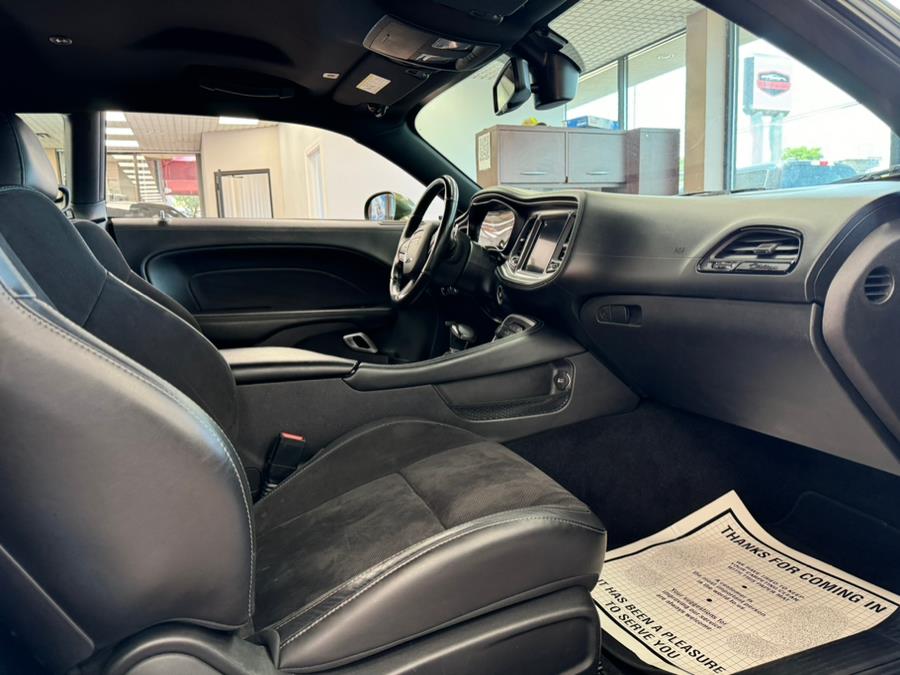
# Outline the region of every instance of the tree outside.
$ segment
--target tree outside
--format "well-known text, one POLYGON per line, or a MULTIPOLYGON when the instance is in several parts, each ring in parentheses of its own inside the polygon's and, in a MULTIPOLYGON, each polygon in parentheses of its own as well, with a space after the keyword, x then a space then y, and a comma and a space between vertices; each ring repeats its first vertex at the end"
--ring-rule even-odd
POLYGON ((823 158, 821 147, 797 146, 793 147, 785 148, 782 154, 782 160, 786 161, 797 160, 801 161, 806 160, 819 160, 823 158))

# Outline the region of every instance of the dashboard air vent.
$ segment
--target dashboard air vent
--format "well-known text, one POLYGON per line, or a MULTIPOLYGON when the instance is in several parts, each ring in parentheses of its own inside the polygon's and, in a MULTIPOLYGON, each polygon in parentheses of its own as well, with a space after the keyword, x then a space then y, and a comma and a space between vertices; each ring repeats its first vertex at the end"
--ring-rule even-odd
POLYGON ((887 268, 882 265, 873 269, 864 280, 863 291, 867 299, 874 304, 882 304, 890 298, 893 292, 895 283, 892 272, 887 268))
POLYGON ((791 271, 799 259, 802 243, 802 238, 799 232, 782 228, 766 227, 754 227, 741 230, 724 241, 703 258, 698 269, 703 272, 760 274, 785 274, 791 271))
POLYGON ((509 264, 513 270, 517 270, 524 262, 524 257, 531 241, 532 236, 537 227, 539 220, 538 216, 532 216, 525 224, 510 253, 509 264))
POLYGON ((548 264, 546 270, 549 273, 554 272, 560 268, 563 263, 569 248, 570 243, 574 230, 574 224, 575 216, 574 212, 567 216, 563 229, 563 236, 559 243, 556 251, 551 260, 548 264))

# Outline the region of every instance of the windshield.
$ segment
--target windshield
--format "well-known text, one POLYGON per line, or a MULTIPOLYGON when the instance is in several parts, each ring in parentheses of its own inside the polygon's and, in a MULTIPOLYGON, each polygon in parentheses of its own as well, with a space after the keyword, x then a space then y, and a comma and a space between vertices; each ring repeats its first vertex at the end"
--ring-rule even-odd
POLYGON ((586 63, 575 100, 544 112, 535 110, 533 99, 506 115, 495 116, 491 88, 506 59, 498 59, 435 98, 415 118, 418 133, 481 186, 507 185, 546 190, 570 187, 645 194, 671 194, 729 190, 796 188, 845 180, 900 163, 900 144, 887 126, 848 94, 776 47, 691 0, 668 0, 652 3, 581 1, 551 23, 551 27, 571 42, 586 63))

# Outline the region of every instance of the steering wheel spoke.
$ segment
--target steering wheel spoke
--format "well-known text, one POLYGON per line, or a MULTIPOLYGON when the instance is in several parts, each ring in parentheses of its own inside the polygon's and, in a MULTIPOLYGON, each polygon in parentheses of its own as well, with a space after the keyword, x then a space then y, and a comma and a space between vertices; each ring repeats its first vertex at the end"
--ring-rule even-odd
POLYGON ((414 302, 426 288, 429 279, 447 252, 458 205, 458 186, 451 176, 446 175, 438 178, 430 184, 404 227, 391 268, 391 275, 389 288, 392 301, 396 304, 406 304, 414 302), (422 221, 426 212, 436 197, 444 197, 444 211, 439 221, 422 221))

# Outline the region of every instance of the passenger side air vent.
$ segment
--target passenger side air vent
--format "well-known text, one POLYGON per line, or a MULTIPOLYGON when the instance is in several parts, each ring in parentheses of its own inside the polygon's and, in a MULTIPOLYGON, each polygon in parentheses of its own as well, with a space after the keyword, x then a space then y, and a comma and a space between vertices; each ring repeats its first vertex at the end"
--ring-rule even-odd
POLYGON ((799 232, 782 228, 768 227, 752 227, 741 230, 724 241, 704 257, 698 267, 699 272, 761 274, 785 274, 791 271, 799 260, 802 244, 802 237, 799 232))
POLYGON ((863 291, 867 299, 874 304, 882 304, 890 298, 893 292, 895 284, 892 272, 887 268, 882 265, 873 269, 864 280, 863 291))

